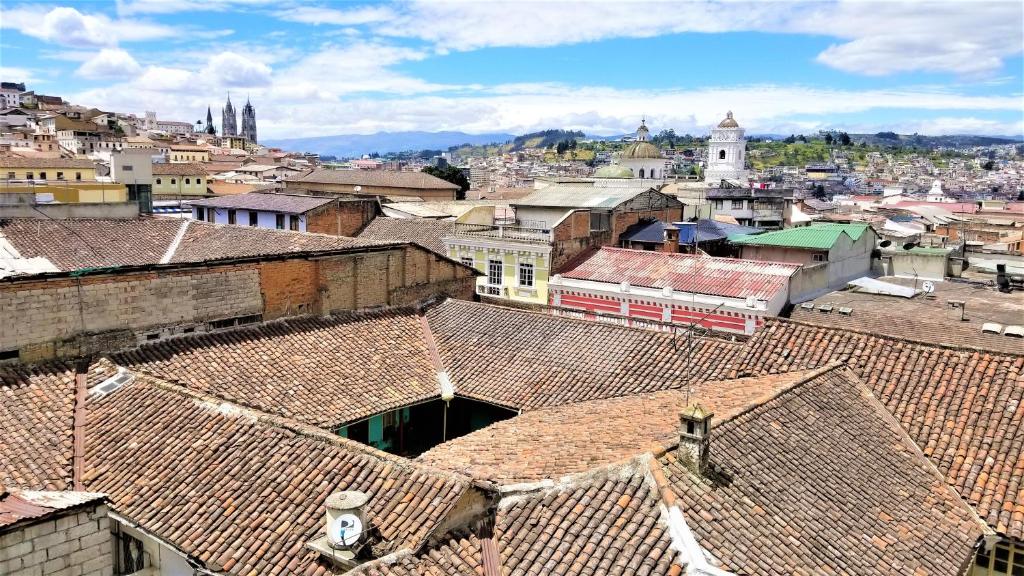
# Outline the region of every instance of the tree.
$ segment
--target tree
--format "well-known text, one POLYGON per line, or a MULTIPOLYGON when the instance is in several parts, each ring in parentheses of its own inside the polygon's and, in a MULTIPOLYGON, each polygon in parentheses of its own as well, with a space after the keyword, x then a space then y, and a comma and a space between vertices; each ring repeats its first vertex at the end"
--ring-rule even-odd
POLYGON ((562 140, 557 143, 556 150, 557 155, 562 156, 569 147, 568 141, 562 140))
POLYGON ((849 135, 845 132, 841 132, 839 136, 839 142, 841 146, 847 146, 851 145, 851 139, 849 135))
POLYGON ((885 131, 881 132, 875 133, 875 137, 881 139, 897 141, 899 140, 899 135, 893 132, 889 131, 885 131))
POLYGON ((422 172, 426 173, 459 186, 460 188, 456 194, 456 200, 464 200, 466 196, 465 193, 470 189, 470 184, 464 172, 460 169, 454 166, 449 165, 445 168, 439 168, 432 166, 427 166, 423 168, 422 172))
POLYGON ((987 171, 991 171, 994 167, 994 163, 992 160, 989 160, 982 165, 981 168, 987 171))
POLYGON ((832 134, 827 132, 824 138, 824 141, 826 145, 830 146, 832 145, 834 140, 832 134))
POLYGON ((783 140, 784 144, 793 144, 796 142, 796 138, 793 134, 783 140))
POLYGON ((807 143, 807 139, 805 135, 801 134, 798 138, 802 143, 807 143))
POLYGON ((823 200, 828 199, 823 185, 819 184, 815 186, 813 192, 813 196, 818 199, 823 200))

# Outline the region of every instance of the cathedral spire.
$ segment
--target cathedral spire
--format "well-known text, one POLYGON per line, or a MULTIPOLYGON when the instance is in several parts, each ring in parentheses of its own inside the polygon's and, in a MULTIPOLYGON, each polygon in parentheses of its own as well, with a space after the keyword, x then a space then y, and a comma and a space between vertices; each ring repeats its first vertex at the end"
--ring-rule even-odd
POLYGON ((230 100, 230 93, 228 93, 227 101, 225 106, 222 111, 222 136, 238 136, 237 123, 237 116, 234 108, 230 100))

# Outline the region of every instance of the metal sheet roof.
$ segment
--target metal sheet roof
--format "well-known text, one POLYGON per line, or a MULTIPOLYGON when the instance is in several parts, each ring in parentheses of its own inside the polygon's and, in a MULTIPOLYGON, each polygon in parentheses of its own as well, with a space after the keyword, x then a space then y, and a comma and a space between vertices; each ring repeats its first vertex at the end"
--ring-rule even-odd
POLYGON ((809 226, 773 231, 758 235, 749 235, 730 239, 734 243, 744 245, 774 246, 827 250, 834 245, 841 235, 845 234, 855 241, 869 228, 869 224, 816 223, 809 226))
MULTIPOLYGON (((673 222, 672 224, 680 229, 679 244, 688 244, 694 242, 695 233, 697 242, 705 242, 726 239, 730 237, 739 235, 756 234, 763 232, 760 228, 736 225, 707 219, 703 219, 696 222, 673 222)), ((638 223, 628 228, 621 237, 624 241, 633 242, 663 242, 665 223, 657 220, 638 223)))
POLYGON ((559 184, 548 186, 510 204, 516 206, 555 207, 578 208, 604 208, 611 209, 645 192, 651 190, 651 186, 603 186, 597 187, 591 184, 559 184))
POLYGON ((753 297, 766 300, 788 288, 789 279, 801 266, 793 264, 701 256, 686 254, 645 251, 604 247, 572 269, 562 273, 561 277, 618 284, 627 281, 630 285, 657 288, 670 287, 676 291, 735 298, 753 297))

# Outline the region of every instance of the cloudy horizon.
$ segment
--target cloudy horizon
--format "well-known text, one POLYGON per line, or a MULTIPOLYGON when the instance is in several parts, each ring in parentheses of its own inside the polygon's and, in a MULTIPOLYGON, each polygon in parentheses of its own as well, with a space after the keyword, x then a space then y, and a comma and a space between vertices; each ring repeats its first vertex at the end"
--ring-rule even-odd
POLYGON ((242 0, 21 3, 3 3, 0 75, 6 81, 23 81, 38 92, 61 95, 74 103, 138 115, 154 109, 160 118, 193 122, 204 119, 209 105, 217 122, 228 91, 238 107, 249 97, 256 107, 261 138, 272 139, 415 130, 522 133, 549 128, 580 129, 599 136, 629 132, 644 115, 652 128, 702 134, 731 109, 749 133, 805 133, 834 128, 848 131, 1021 136, 1024 132, 1022 113, 1022 6, 1020 2, 655 2, 529 3, 439 2, 357 3, 242 0))

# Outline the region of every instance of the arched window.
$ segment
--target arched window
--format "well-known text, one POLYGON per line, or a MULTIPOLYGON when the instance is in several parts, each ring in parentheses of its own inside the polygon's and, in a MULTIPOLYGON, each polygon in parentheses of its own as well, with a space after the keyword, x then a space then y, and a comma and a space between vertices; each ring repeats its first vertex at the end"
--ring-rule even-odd
POLYGON ((725 160, 726 158, 726 151, 723 149, 719 151, 719 159, 721 160, 725 160))
POLYGON ((642 179, 646 176, 645 175, 644 169, 641 168, 639 171, 639 178, 642 179))

